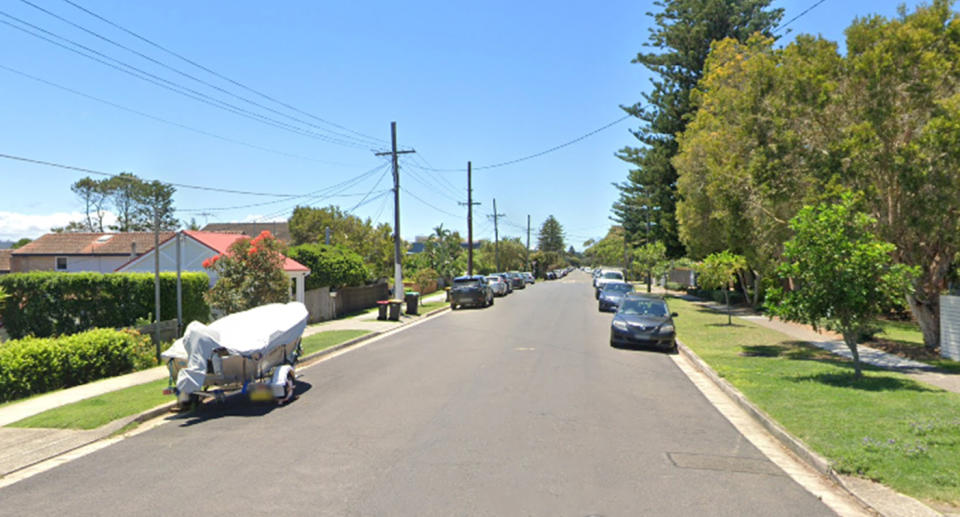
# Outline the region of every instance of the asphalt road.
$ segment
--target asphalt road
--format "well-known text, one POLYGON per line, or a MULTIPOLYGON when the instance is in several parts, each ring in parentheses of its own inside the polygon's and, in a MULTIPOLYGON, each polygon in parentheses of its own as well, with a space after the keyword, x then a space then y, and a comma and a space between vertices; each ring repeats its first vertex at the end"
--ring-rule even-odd
POLYGON ((493 308, 452 311, 336 358, 301 371, 300 398, 287 407, 253 406, 239 399, 201 412, 200 416, 176 420, 0 490, 0 515, 252 515, 496 515, 590 516, 685 515, 830 515, 829 509, 785 475, 731 426, 703 397, 666 354, 655 352, 611 349, 608 345, 609 314, 599 314, 586 274, 575 273, 565 279, 541 283, 497 300, 493 308))

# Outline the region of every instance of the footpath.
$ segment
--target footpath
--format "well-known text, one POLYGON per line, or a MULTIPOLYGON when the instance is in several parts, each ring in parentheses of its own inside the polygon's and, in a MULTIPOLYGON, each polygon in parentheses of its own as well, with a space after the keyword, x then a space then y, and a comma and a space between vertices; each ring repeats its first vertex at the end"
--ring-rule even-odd
MULTIPOLYGON (((884 369, 898 372, 916 381, 928 384, 955 393, 960 393, 960 374, 942 373, 935 367, 928 364, 908 359, 863 345, 858 345, 858 351, 861 362, 884 369)), ((818 332, 806 325, 792 323, 762 315, 746 308, 738 307, 732 310, 733 317, 749 321, 760 326, 777 331, 797 340, 808 343, 842 357, 852 359, 852 354, 839 335, 826 331, 818 332)), ((727 309, 725 305, 682 294, 672 293, 678 297, 717 312, 726 313, 727 309)))
MULTIPOLYGON (((139 414, 129 416, 91 430, 24 428, 5 427, 10 424, 43 412, 79 401, 118 390, 167 378, 169 374, 165 365, 36 396, 0 407, 0 482, 7 476, 43 461, 56 457, 110 436, 132 423, 145 421, 169 412, 174 402, 165 404, 139 414)), ((402 327, 425 316, 421 309, 421 314, 417 316, 402 314, 400 321, 377 321, 377 311, 310 325, 304 330, 303 337, 332 330, 362 330, 371 331, 362 339, 368 339, 387 331, 402 327)), ((445 292, 424 297, 423 304, 444 301, 445 292)), ((334 349, 329 349, 310 356, 330 353, 334 349)))

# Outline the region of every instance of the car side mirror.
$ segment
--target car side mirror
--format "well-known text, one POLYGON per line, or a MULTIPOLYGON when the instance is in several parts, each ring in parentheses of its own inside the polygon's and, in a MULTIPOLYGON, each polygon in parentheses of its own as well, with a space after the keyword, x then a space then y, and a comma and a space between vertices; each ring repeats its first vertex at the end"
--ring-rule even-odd
POLYGON ((672 314, 671 312, 671 317, 676 318, 674 317, 678 317, 678 313, 674 312, 672 314))

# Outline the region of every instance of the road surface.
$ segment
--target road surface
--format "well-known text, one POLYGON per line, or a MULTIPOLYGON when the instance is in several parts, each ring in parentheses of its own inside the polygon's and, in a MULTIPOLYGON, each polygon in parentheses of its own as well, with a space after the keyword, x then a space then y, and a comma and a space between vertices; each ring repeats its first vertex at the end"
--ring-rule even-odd
POLYGON ((241 400, 202 410, 201 415, 174 420, 66 464, 0 490, 0 515, 302 515, 497 516, 830 515, 831 511, 772 464, 708 403, 667 355, 655 352, 611 349, 608 344, 609 314, 599 314, 587 276, 576 272, 562 280, 544 282, 497 300, 493 308, 452 311, 301 371, 300 398, 287 407, 255 406, 241 400))

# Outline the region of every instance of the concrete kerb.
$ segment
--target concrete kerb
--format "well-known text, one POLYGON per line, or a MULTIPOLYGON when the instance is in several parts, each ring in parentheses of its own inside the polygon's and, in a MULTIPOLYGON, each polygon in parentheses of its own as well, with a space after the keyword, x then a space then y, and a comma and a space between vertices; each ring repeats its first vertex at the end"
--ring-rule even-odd
MULTIPOLYGON (((688 347, 678 340, 678 351, 698 370, 706 376, 724 393, 798 458, 815 470, 830 479, 853 498, 880 515, 887 515, 879 507, 883 506, 863 495, 860 490, 855 490, 831 467, 829 462, 787 431, 764 412, 747 399, 740 391, 722 377, 688 347)), ((920 510, 920 515, 943 515, 919 501, 902 494, 895 492, 888 497, 894 496, 908 500, 911 506, 920 510)))

